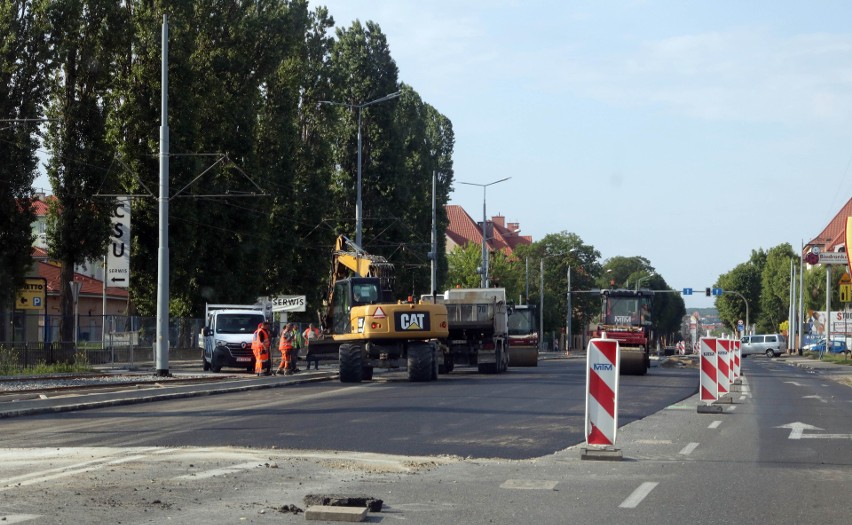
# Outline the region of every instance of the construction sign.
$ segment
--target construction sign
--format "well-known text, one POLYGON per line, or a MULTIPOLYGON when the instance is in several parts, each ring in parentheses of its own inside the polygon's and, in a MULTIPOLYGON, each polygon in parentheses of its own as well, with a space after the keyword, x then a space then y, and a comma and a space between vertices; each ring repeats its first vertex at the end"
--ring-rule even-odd
POLYGON ((841 278, 839 282, 839 298, 840 302, 847 303, 852 302, 852 279, 848 273, 844 273, 841 278))
POLYGON ((47 287, 45 278, 27 278, 23 288, 19 290, 15 303, 15 308, 22 310, 41 310, 45 308, 47 287))

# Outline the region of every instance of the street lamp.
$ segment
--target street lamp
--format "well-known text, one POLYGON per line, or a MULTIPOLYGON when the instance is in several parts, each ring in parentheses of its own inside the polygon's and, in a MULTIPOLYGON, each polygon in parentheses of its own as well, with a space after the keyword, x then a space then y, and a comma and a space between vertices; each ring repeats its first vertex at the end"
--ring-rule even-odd
POLYGON ((749 335, 749 311, 748 302, 744 296, 740 292, 728 290, 724 290, 725 293, 731 293, 736 295, 744 301, 746 309, 746 322, 745 329, 743 335, 749 335))
POLYGON ((656 275, 656 273, 652 272, 652 273, 646 276, 640 277, 637 281, 635 286, 635 290, 638 291, 640 287, 641 282, 644 280, 650 279, 652 277, 656 275))
POLYGON ((357 155, 357 173, 356 196, 356 228, 355 243, 362 248, 362 229, 363 221, 362 198, 362 144, 361 121, 361 110, 366 107, 382 102, 397 98, 402 94, 401 90, 376 99, 360 104, 352 104, 323 100, 319 101, 320 104, 326 104, 346 107, 358 110, 357 155))
POLYGON ((488 268, 487 249, 486 244, 487 240, 486 199, 486 191, 487 187, 510 179, 512 177, 508 177, 484 184, 458 181, 461 184, 483 187, 483 212, 482 235, 482 250, 481 279, 481 288, 488 288, 489 284, 488 279, 488 268))
MULTIPOLYGON (((575 247, 570 249, 565 252, 561 252, 556 254, 543 255, 540 261, 540 304, 539 319, 540 323, 539 338, 539 351, 543 350, 544 331, 543 330, 544 306, 544 260, 548 258, 568 255, 569 254, 575 252, 577 248, 575 247)), ((568 282, 568 288, 569 302, 568 307, 569 311, 568 316, 569 321, 568 323, 570 326, 570 269, 569 267, 568 282)))

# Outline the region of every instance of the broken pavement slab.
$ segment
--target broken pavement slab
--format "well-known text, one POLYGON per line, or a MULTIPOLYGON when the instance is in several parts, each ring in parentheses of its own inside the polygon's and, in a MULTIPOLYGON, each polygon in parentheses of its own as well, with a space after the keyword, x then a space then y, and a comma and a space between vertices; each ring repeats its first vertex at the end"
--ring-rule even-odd
POLYGON ((322 505, 315 505, 307 508, 305 512, 306 520, 321 521, 361 522, 366 518, 367 512, 367 507, 350 507, 322 505))

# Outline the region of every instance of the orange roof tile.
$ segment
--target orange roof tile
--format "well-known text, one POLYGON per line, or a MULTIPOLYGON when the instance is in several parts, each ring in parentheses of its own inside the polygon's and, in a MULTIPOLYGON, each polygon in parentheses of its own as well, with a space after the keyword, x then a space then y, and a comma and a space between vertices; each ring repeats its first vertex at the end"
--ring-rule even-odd
MULTIPOLYGON (((58 264, 43 262, 37 262, 38 276, 46 279, 47 285, 47 292, 50 294, 58 294, 60 290, 60 274, 61 268, 58 264)), ((102 281, 74 272, 74 280, 81 282, 80 294, 84 295, 97 295, 99 296, 103 294, 103 283, 102 281)), ((119 297, 126 298, 129 294, 127 290, 122 288, 106 287, 106 294, 112 298, 119 297)))
POLYGON ((806 252, 809 245, 825 246, 824 251, 836 251, 837 247, 844 246, 847 251, 850 247, 845 247, 845 230, 847 218, 852 216, 852 197, 840 210, 820 233, 820 234, 806 244, 806 252))

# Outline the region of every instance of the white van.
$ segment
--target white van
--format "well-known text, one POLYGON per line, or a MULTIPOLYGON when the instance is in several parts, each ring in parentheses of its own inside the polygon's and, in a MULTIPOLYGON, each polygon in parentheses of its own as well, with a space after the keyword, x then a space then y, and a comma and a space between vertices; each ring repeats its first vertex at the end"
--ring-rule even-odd
POLYGON ((787 341, 785 336, 781 334, 763 334, 759 335, 744 336, 741 340, 741 351, 743 356, 755 354, 764 354, 768 357, 776 357, 787 352, 787 341))

